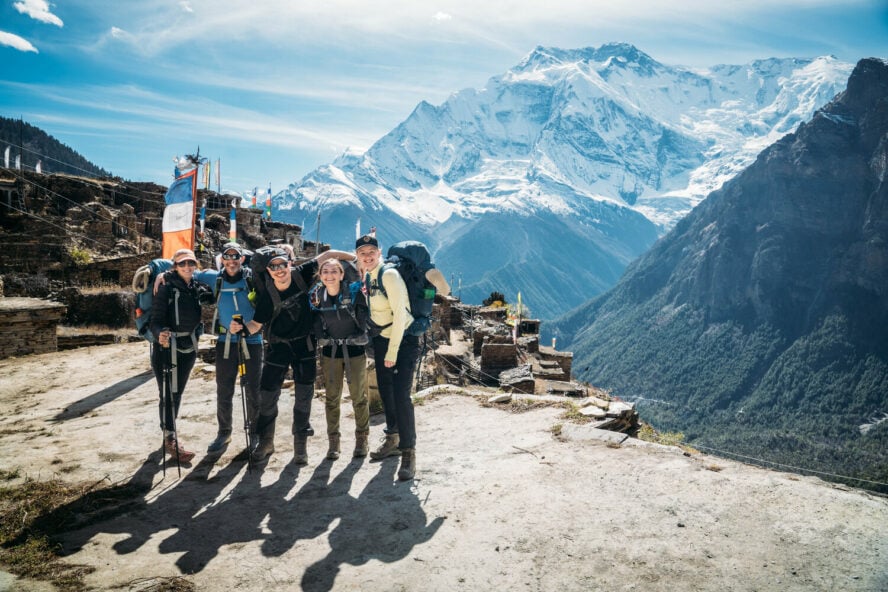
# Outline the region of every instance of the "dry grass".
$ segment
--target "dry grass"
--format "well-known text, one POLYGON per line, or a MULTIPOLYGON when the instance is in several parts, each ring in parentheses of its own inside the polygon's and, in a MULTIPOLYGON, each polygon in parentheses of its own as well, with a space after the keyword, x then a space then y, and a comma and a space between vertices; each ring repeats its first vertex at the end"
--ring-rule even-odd
POLYGON ((637 437, 641 440, 669 446, 681 446, 684 439, 684 434, 680 432, 658 432, 653 427, 648 424, 642 424, 638 431, 637 437))
POLYGON ((70 484, 57 479, 42 481, 28 479, 19 486, 0 488, 0 564, 4 569, 17 576, 50 582, 62 592, 80 592, 88 589, 84 581, 85 576, 95 571, 95 567, 68 563, 61 560, 61 549, 55 537, 61 533, 112 517, 125 511, 140 492, 130 484, 99 489, 101 482, 70 484))
POLYGON ((120 338, 123 342, 130 337, 136 335, 136 330, 133 328, 110 328, 106 326, 98 325, 72 326, 65 326, 59 325, 56 332, 57 336, 68 337, 99 334, 112 334, 120 338))

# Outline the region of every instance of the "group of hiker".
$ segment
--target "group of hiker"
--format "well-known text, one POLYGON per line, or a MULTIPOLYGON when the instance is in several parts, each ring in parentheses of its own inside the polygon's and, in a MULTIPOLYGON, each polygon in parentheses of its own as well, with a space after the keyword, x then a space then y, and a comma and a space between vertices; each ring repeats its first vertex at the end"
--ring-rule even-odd
MULTIPOLYGON (((293 248, 286 244, 263 247, 251 254, 250 265, 245 265, 247 251, 235 241, 224 245, 219 256, 220 270, 199 270, 196 256, 189 248, 175 251, 169 271, 157 275, 148 328, 152 340, 151 361, 160 392, 160 421, 164 436, 164 453, 187 464, 196 454, 184 448, 175 428, 181 397, 196 359, 201 327, 201 304, 215 303, 214 322, 218 433, 206 450, 209 455, 222 454, 232 440, 234 391, 240 376, 250 464, 266 463, 275 450, 274 441, 279 399, 286 374, 291 369, 294 383, 293 425, 293 462, 298 466, 308 464, 308 438, 314 434, 310 421, 318 352, 324 379, 328 458, 335 461, 341 454, 340 410, 344 379, 348 385, 355 421, 354 458, 369 456, 375 460, 400 455, 399 480, 412 480, 416 470, 414 409, 411 396, 412 380, 421 350, 407 284, 397 266, 385 262, 375 234, 357 238, 354 253, 331 249, 296 266, 293 248), (369 448, 370 413, 367 392, 367 352, 372 350, 379 393, 385 414, 385 427, 381 445, 371 452, 369 448)), ((432 268, 424 275, 438 293, 449 294, 449 287, 440 272, 432 268)))

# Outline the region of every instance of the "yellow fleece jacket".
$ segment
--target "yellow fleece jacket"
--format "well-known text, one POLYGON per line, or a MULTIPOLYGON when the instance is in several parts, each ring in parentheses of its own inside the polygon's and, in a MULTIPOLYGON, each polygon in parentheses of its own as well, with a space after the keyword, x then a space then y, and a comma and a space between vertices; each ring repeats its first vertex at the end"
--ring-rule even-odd
MULTIPOLYGON (((397 355, 405 330, 413 321, 406 285, 396 269, 387 269, 383 274, 381 280, 386 292, 387 296, 379 290, 371 290, 369 297, 370 318, 375 324, 386 327, 381 331, 381 335, 389 340, 389 345, 384 360, 393 362, 397 361, 397 355)), ((369 273, 371 286, 378 285, 379 277, 383 264, 381 263, 369 273)))

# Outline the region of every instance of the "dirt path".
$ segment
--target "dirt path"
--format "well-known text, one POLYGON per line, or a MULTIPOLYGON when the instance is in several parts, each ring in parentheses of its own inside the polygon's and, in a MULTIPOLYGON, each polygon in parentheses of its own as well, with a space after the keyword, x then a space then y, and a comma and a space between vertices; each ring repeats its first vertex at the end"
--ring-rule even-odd
MULTIPOLYGON (((549 407, 518 414, 481 406, 481 398, 462 395, 437 395, 417 406, 419 475, 412 483, 396 482, 397 459, 374 463, 350 460, 321 461, 326 445, 319 435, 310 440, 310 465, 300 469, 291 464, 290 397, 283 397, 275 453, 265 470, 248 474, 246 462, 235 458, 244 446, 239 437, 215 464, 201 454, 216 432, 213 376, 197 371, 185 394, 179 425, 183 441, 200 454, 178 479, 173 465, 161 476, 155 390, 144 344, 127 344, 0 361, 0 469, 21 474, 3 485, 16 485, 25 477, 145 484, 120 515, 84 517, 84 525, 63 538, 69 561, 97 567, 86 582, 97 589, 138 589, 134 582, 154 577, 184 575, 201 591, 246 590, 585 590, 815 590, 888 591, 888 499, 809 478, 765 470, 703 455, 685 456, 679 450, 629 441, 618 447, 585 438, 584 427, 565 426, 563 441, 552 436, 562 410, 549 407)), ((0 574, 0 589, 41 590, 48 588, 0 574)), ((316 399, 313 414, 315 430, 323 431, 323 405, 316 399)), ((374 417, 373 439, 381 433, 380 417, 374 417)), ((344 429, 344 452, 352 444, 350 433, 344 429)), ((343 423, 351 423, 350 405, 345 405, 343 423)))

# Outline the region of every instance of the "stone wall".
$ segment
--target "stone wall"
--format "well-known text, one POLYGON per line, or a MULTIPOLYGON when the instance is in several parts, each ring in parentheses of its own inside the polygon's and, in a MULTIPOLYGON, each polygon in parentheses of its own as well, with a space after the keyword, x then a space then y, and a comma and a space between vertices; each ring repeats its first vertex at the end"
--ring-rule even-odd
POLYGON ((514 344, 508 343, 484 343, 481 348, 481 371, 494 377, 498 377, 501 371, 517 367, 517 348, 514 344))
POLYGON ((541 360, 554 362, 559 366, 566 377, 562 380, 569 380, 571 375, 573 353, 558 351, 553 348, 545 346, 539 346, 539 356, 541 360))
POLYGON ((0 359, 17 356, 57 351, 57 326, 66 311, 65 306, 56 302, 27 298, 0 298, 0 359))

